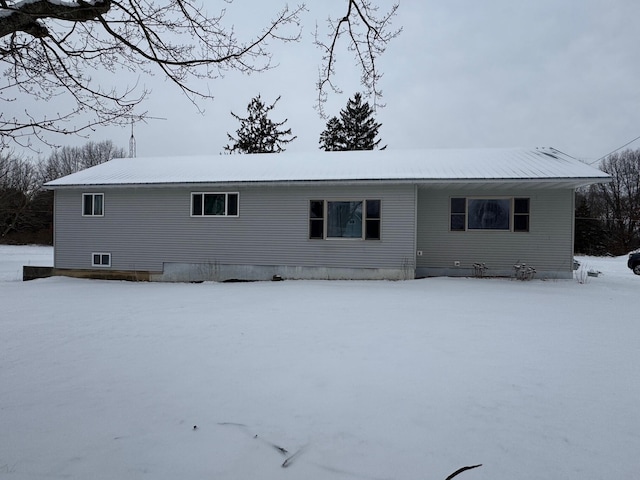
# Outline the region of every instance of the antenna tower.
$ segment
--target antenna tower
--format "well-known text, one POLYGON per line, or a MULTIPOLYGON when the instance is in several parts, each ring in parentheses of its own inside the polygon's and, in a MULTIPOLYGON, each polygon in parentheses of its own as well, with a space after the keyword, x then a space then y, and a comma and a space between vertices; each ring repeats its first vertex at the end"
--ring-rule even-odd
POLYGON ((136 141, 134 135, 134 121, 132 118, 131 123, 131 136, 129 142, 129 157, 131 158, 135 158, 136 156, 136 141))

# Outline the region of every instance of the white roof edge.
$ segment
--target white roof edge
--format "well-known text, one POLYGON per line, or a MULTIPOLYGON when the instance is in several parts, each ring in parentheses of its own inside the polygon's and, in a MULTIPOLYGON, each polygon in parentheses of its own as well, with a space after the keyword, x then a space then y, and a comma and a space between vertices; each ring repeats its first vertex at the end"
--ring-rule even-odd
POLYGON ((367 179, 331 180, 261 181, 230 181, 218 182, 212 181, 176 183, 172 182, 162 183, 90 183, 55 185, 44 184, 45 188, 50 190, 65 189, 74 189, 86 187, 127 188, 157 188, 162 187, 183 188, 222 185, 250 186, 254 187, 265 186, 293 186, 316 185, 398 185, 402 184, 433 185, 480 184, 518 184, 575 185, 576 188, 597 183, 609 183, 613 180, 609 177, 567 177, 565 178, 540 178, 518 179, 509 178, 499 179, 416 179, 383 180, 367 179))

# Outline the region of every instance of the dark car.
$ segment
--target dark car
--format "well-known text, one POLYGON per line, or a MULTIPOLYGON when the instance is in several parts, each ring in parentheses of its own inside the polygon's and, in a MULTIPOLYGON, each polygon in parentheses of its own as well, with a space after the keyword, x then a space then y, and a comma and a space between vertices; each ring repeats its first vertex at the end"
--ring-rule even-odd
POLYGON ((630 269, 637 275, 640 275, 640 252, 636 252, 634 253, 630 253, 629 256, 627 264, 630 269))

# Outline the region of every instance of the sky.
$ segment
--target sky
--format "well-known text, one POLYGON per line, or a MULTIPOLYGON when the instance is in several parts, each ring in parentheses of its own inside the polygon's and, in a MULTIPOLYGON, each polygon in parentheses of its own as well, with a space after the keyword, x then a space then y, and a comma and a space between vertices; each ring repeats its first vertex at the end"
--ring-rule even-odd
MULTIPOLYGON (((393 25, 404 29, 378 61, 384 76, 380 82, 386 106, 375 113, 382 126, 378 137, 390 148, 554 147, 578 158, 594 161, 640 136, 640 64, 637 60, 640 31, 635 23, 640 16, 640 3, 635 0, 587 0, 577 1, 541 0, 534 2, 451 0, 402 0, 393 25)), ((275 121, 285 120, 297 138, 286 150, 303 152, 318 149, 318 139, 327 122, 313 109, 316 96, 315 86, 322 53, 312 44, 315 25, 326 32, 325 18, 345 15, 346 0, 311 0, 303 17, 302 39, 296 44, 271 44, 276 69, 249 77, 233 72, 208 84, 216 99, 199 105, 205 112, 200 115, 179 91, 159 76, 140 80, 154 91, 142 107, 152 117, 164 118, 135 126, 137 156, 156 156, 218 154, 228 142, 227 132, 234 134, 239 125, 230 112, 243 115, 251 98, 259 94, 269 103, 282 96, 270 117, 275 121)), ((228 18, 242 34, 256 33, 281 6, 278 2, 238 0, 228 6, 228 18)), ((325 109, 329 115, 337 115, 354 93, 361 90, 360 74, 344 42, 339 47, 336 81, 344 93, 331 95, 325 109)), ((108 139, 127 149, 131 128, 101 128, 88 139, 98 141, 108 139)), ((87 139, 63 139, 79 146, 87 139)), ((628 148, 640 148, 639 139, 628 148)), ((381 12, 390 4, 381 2, 381 12)))

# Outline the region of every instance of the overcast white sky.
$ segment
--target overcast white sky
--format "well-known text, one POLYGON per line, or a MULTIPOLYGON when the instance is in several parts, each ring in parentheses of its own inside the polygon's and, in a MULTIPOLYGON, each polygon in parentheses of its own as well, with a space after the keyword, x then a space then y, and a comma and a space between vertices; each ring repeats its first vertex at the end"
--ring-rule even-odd
MULTIPOLYGON (((377 111, 376 119, 382 123, 380 138, 391 148, 440 148, 553 146, 573 156, 595 160, 640 135, 640 28, 640 3, 636 0, 537 0, 531 3, 508 0, 401 0, 395 25, 404 29, 379 62, 385 74, 381 82, 386 108, 377 111)), ((249 77, 232 73, 209 84, 217 99, 201 106, 207 111, 201 116, 177 90, 159 77, 142 80, 155 91, 144 106, 152 116, 167 118, 136 126, 137 156, 220 153, 227 142, 226 133, 235 131, 239 124, 229 113, 244 114, 251 98, 259 93, 269 103, 281 94, 282 98, 270 117, 276 121, 285 120, 299 138, 288 146, 289 151, 315 150, 325 123, 314 109, 315 85, 321 52, 311 44, 316 19, 325 30, 324 18, 344 14, 345 0, 310 0, 301 43, 271 46, 278 69, 249 77)), ((281 5, 276 1, 237 0, 228 8, 244 32, 256 31, 281 5)), ((326 112, 336 114, 359 88, 359 72, 344 44, 337 65, 342 96, 331 95, 326 112)), ((91 140, 109 139, 127 149, 130 129, 113 128, 96 131, 91 140)), ((70 140, 69 144, 83 144, 85 139, 70 140)), ((391 2, 380 0, 381 10, 391 2)), ((640 147, 640 140, 629 147, 640 147)))

